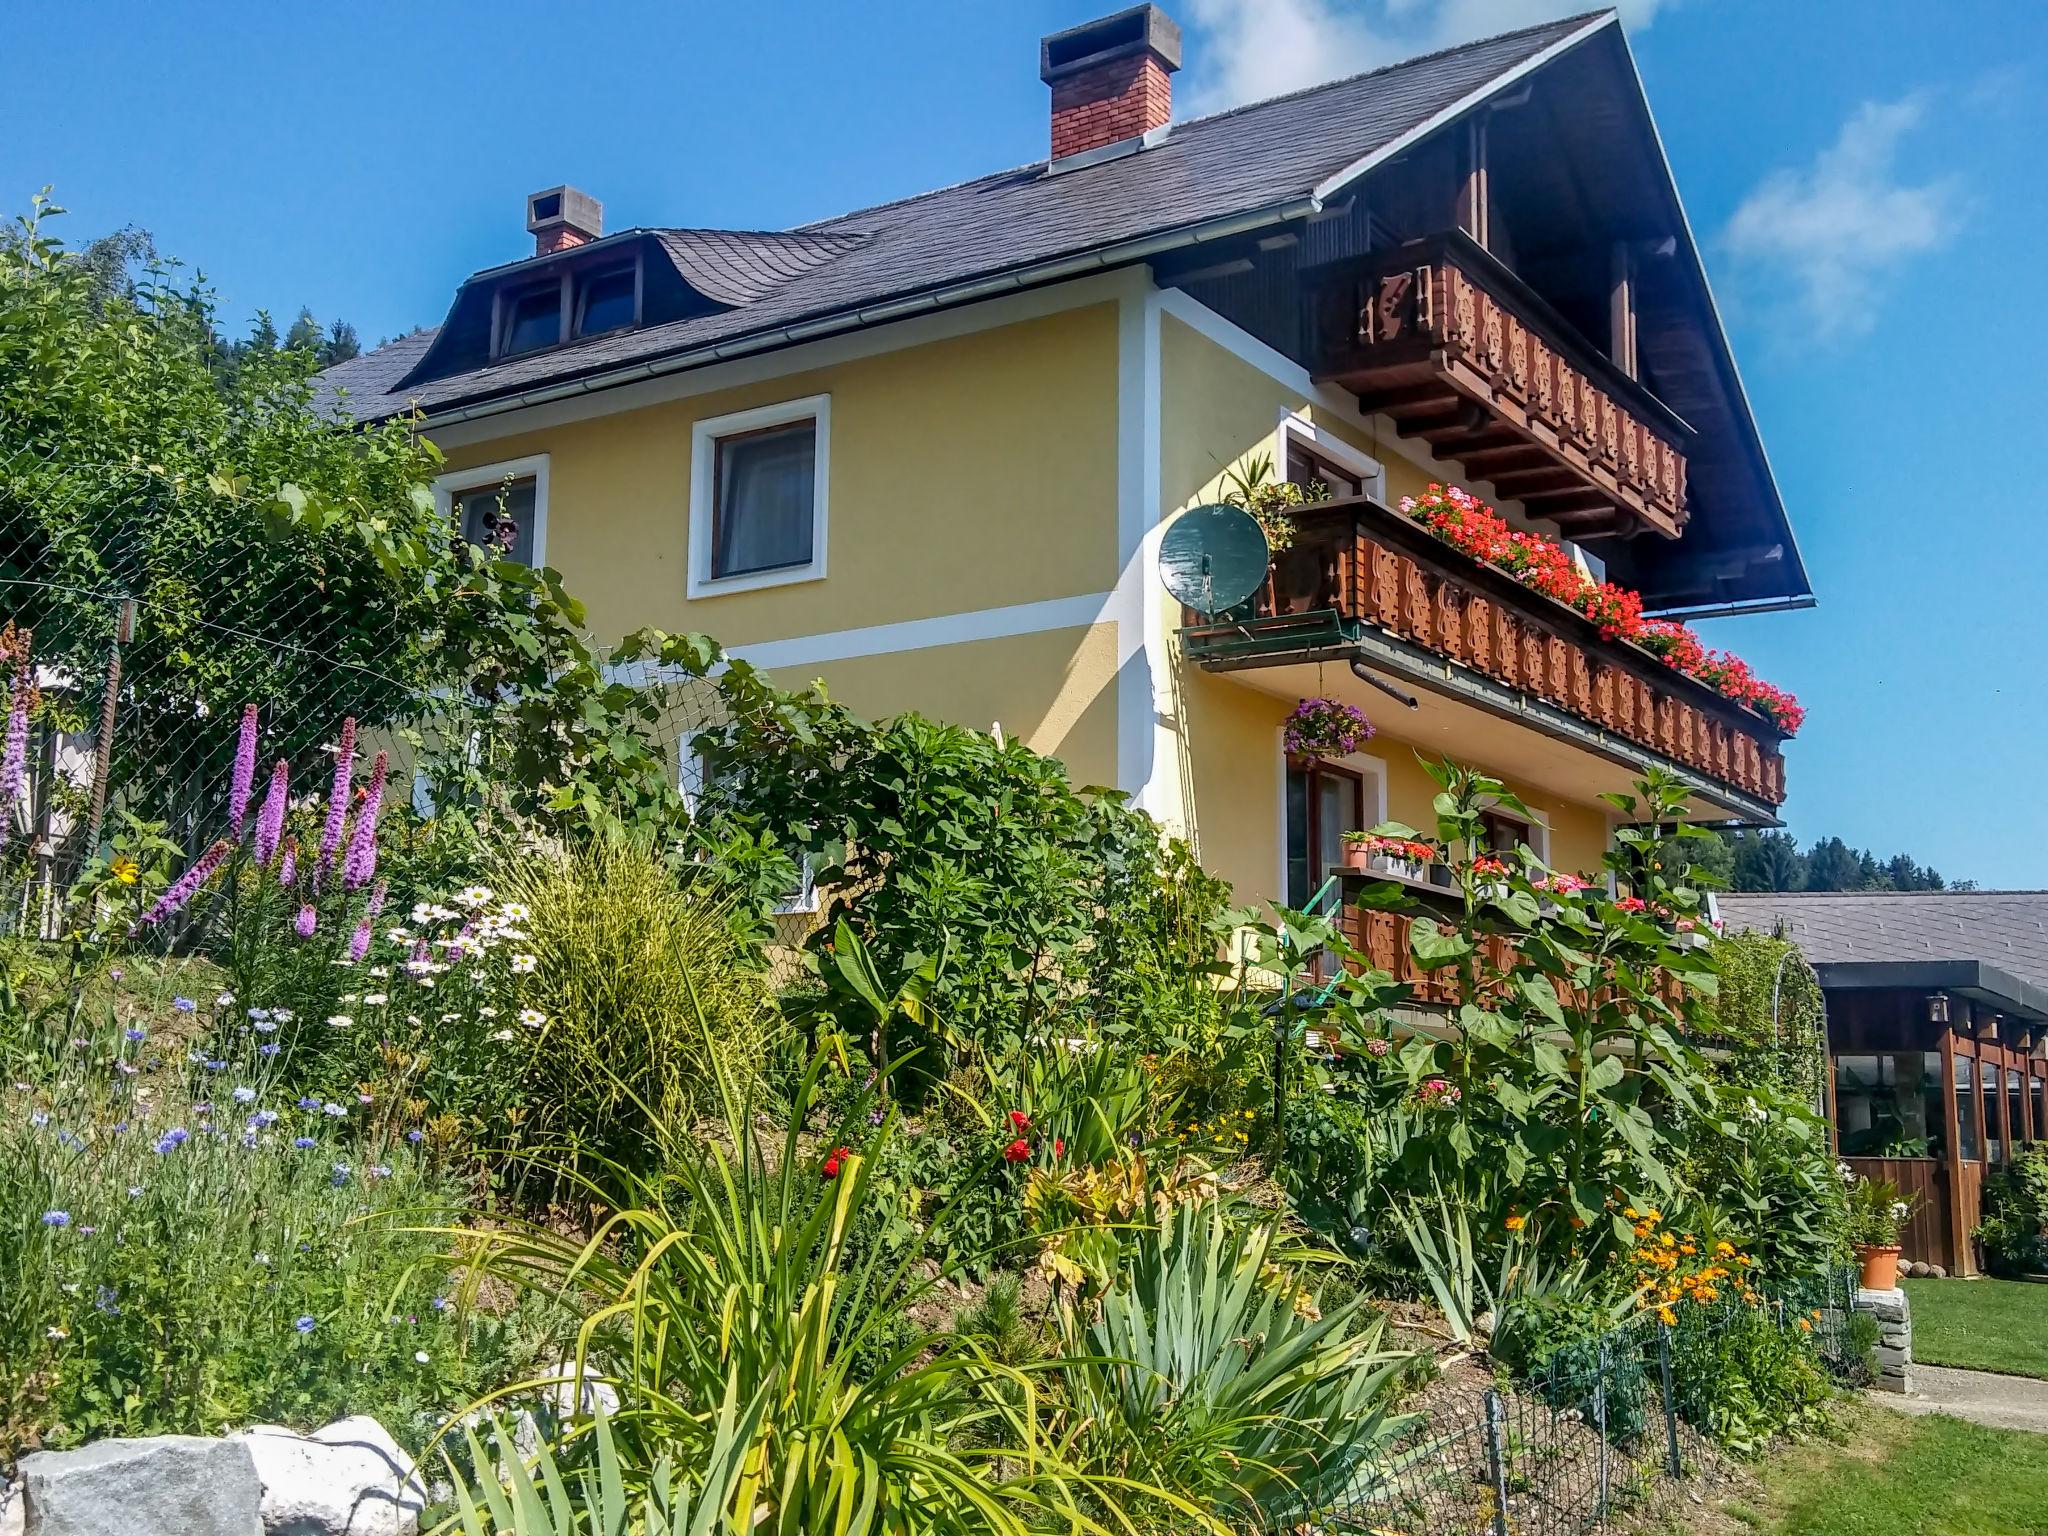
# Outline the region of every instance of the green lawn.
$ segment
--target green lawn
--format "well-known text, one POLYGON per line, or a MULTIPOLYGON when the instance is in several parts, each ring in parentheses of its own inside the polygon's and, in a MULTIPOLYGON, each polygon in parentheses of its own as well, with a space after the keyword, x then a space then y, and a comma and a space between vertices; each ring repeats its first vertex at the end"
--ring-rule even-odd
POLYGON ((1982 1280, 1907 1280, 1902 1282, 1911 1302, 1914 1359, 1918 1362, 1976 1369, 2048 1379, 2048 1285, 1986 1279, 1982 1280))
POLYGON ((1938 1415, 1910 1419, 1883 1408, 1858 1405, 1847 1411, 1848 1443, 1811 1442, 1777 1454, 1761 1470, 1764 1492, 1760 1508, 1729 1505, 1724 1514, 1767 1536, 2048 1536, 2048 1436, 1991 1429, 1938 1415))

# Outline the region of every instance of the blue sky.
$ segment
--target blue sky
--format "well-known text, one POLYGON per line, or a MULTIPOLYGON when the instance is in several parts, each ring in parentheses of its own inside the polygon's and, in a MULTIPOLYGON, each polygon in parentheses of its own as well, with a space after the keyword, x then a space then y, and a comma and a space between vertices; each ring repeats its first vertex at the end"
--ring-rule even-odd
MULTIPOLYGON (((1704 631, 1809 703, 1809 725, 1791 749, 1789 823, 1804 839, 1829 833, 1990 885, 2048 887, 2048 827, 2035 786, 2048 751, 2048 579, 2043 578, 2035 456, 2047 458, 2048 238, 2048 8, 2028 0, 1633 0, 1622 9, 1822 604, 1813 612, 1715 622, 1704 631)), ((776 227, 957 181, 1043 154, 1047 104, 1035 56, 1038 35, 1114 8, 1108 0, 1001 4, 429 4, 108 4, 10 8, 0 19, 0 54, 10 61, 0 186, 10 210, 53 183, 74 240, 133 223, 210 279, 236 329, 259 307, 351 319, 369 341, 437 320, 463 274, 531 249, 522 224, 525 193, 566 179, 603 199, 608 223, 776 227)), ((1189 61, 1176 86, 1184 110, 1226 105, 1554 15, 1566 7, 1504 0, 1177 0, 1189 61)))

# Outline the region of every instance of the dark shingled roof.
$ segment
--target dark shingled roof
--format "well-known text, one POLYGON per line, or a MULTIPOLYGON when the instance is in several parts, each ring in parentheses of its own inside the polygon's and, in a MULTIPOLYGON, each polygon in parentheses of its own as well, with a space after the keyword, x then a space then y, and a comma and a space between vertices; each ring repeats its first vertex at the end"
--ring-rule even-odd
POLYGON ((1951 985, 2003 991, 2010 1001, 2031 1010, 2048 1002, 2048 891, 1725 893, 1715 898, 1726 931, 1775 932, 1780 924, 1819 972, 1823 985, 1888 985, 1951 985), (1959 977, 1972 965, 1997 973, 1976 981, 1943 982, 1934 979, 1942 966, 1954 966, 1959 977), (2007 990, 1998 978, 2018 985, 2007 990))
POLYGON ((1137 154, 1050 176, 1041 161, 912 198, 809 224, 780 236, 697 230, 654 231, 700 292, 738 307, 507 360, 475 371, 399 388, 434 334, 422 332, 330 369, 319 378, 325 405, 368 419, 416 404, 428 413, 631 365, 963 282, 1299 200, 1329 178, 1484 89, 1546 49, 1613 17, 1601 11, 1540 25, 1173 127, 1161 144, 1137 154))

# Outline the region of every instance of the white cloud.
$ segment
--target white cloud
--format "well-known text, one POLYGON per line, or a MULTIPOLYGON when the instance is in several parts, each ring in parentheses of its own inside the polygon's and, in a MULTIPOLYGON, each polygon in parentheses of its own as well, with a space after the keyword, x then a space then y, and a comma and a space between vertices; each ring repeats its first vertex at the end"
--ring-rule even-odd
POLYGON ((1722 234, 1722 244, 1742 266, 1749 288, 1780 277, 1792 284, 1797 308, 1822 338, 1860 333, 1873 327, 1883 280, 1910 259, 1945 245, 1954 231, 1959 188, 1951 177, 1911 184, 1899 179, 1896 163, 1901 140, 1921 123, 1925 104, 1916 96, 1896 102, 1863 102, 1844 124, 1836 141, 1804 168, 1783 168, 1767 176, 1738 207, 1722 234))
MULTIPOLYGON (((1191 115, 1201 115, 1371 69, 1423 53, 1557 18, 1570 10, 1570 0, 1189 0, 1181 9, 1200 37, 1190 40, 1183 98, 1191 115)), ((1676 0, 1622 0, 1618 7, 1627 26, 1647 27, 1660 9, 1676 0)))

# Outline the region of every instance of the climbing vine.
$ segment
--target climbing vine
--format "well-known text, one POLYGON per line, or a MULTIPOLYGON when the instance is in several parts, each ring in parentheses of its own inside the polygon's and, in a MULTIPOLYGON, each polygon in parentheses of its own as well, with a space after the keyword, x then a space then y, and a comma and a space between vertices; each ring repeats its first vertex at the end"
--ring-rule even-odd
POLYGON ((1729 1050, 1728 1075, 1738 1081, 1769 1081, 1809 1104, 1819 1104, 1826 1087, 1825 1003, 1817 977, 1798 947, 1788 940, 1749 930, 1717 940, 1714 950, 1719 979, 1715 1027, 1721 1043, 1729 1050))

